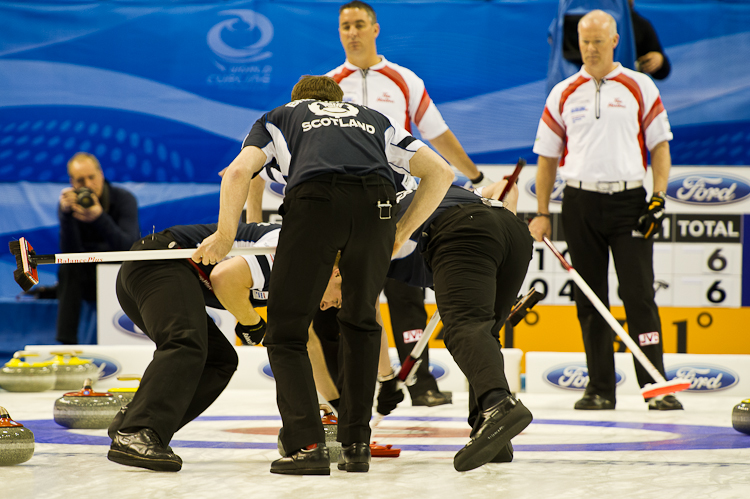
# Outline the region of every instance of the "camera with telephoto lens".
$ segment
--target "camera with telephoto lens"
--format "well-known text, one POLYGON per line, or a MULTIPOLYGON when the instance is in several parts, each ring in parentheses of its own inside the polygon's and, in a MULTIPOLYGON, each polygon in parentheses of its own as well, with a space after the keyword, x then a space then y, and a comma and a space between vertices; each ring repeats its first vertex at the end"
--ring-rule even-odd
POLYGON ((82 187, 75 189, 76 197, 76 201, 81 207, 85 208, 89 208, 94 205, 94 201, 92 195, 93 191, 86 187, 82 187))

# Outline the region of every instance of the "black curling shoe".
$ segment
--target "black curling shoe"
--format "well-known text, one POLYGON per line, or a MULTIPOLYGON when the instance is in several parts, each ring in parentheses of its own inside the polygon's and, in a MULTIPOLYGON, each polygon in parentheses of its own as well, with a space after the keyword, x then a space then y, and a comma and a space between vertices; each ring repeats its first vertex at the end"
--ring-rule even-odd
POLYGON ((511 396, 509 396, 482 413, 483 422, 469 442, 454 456, 454 468, 458 471, 467 471, 483 465, 498 457, 506 457, 500 455, 510 441, 514 437, 530 424, 533 418, 532 414, 522 403, 511 396))
POLYGON ((338 462, 338 469, 350 472, 368 472, 371 459, 371 452, 369 444, 360 442, 344 446, 342 443, 342 447, 338 462))
POLYGON ((144 468, 156 471, 178 472, 182 466, 182 459, 172 452, 170 448, 163 445, 157 434, 151 428, 144 428, 134 433, 124 433, 120 431, 116 433, 107 456, 109 460, 124 465, 144 468))
POLYGON ((584 394, 584 396, 574 404, 574 410, 611 410, 615 409, 615 402, 606 399, 597 394, 584 394))
POLYGON ((316 447, 312 449, 303 448, 287 456, 272 462, 270 472, 276 474, 299 475, 330 475, 330 463, 329 452, 324 443, 318 443, 316 447))
POLYGON ((677 410, 683 410, 683 407, 679 400, 673 395, 669 394, 671 395, 666 395, 649 399, 648 401, 648 410, 658 410, 662 411, 677 410))

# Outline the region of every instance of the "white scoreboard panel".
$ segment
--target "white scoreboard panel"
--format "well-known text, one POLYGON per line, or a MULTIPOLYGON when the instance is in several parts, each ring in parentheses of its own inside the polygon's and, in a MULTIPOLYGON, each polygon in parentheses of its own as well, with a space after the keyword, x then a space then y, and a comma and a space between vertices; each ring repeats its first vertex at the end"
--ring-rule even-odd
MULTIPOLYGON (((743 278, 743 267, 750 269, 750 262, 743 262, 743 253, 750 261, 750 250, 743 245, 745 214, 750 214, 750 167, 702 166, 673 166, 670 172, 666 206, 667 217, 660 233, 655 239, 654 258, 656 301, 662 307, 716 307, 735 308, 750 305, 750 270, 743 278)), ((572 282, 550 250, 543 244, 537 243, 522 291, 533 285, 547 294, 541 305, 572 305, 572 282)), ((535 189, 536 166, 530 164, 523 169, 519 178, 518 214, 526 220, 538 210, 535 189)), ((557 248, 564 252, 566 245, 560 221, 561 204, 564 184, 558 177, 553 192, 550 206, 553 226, 553 240, 557 248)), ((269 184, 263 202, 265 220, 277 221, 276 210, 281 201, 280 186, 269 184)), ((487 177, 498 180, 513 172, 514 165, 479 165, 487 177)), ((610 257, 610 305, 617 306, 622 304, 617 292, 617 275, 610 257)), ((651 193, 652 180, 650 167, 643 182, 647 192, 651 193)), ((434 297, 428 291, 427 301, 434 304, 434 297)), ((467 180, 457 173, 457 184, 467 180)), ((531 163, 537 158, 525 158, 531 163)))
MULTIPOLYGON (((657 242, 654 246, 654 260, 656 299, 658 306, 693 307, 741 307, 742 267, 742 245, 738 242, 657 242)), ((522 290, 527 291, 532 286, 547 295, 539 304, 554 305, 573 305, 573 281, 549 249, 542 243, 535 243, 534 252, 522 290)), ((609 279, 609 301, 612 306, 623 305, 617 293, 618 282, 614 263, 610 254, 609 279)), ((567 244, 563 241, 555 241, 555 246, 570 260, 567 254, 567 244)))
MULTIPOLYGON (((750 275, 743 276, 743 268, 750 268, 750 262, 743 262, 743 255, 750 254, 743 244, 746 224, 745 216, 750 213, 750 167, 676 166, 671 169, 667 192, 666 219, 654 244, 654 261, 656 300, 660 306, 675 307, 720 307, 735 308, 750 304, 750 275)), ((532 285, 542 292, 546 286, 548 294, 539 304, 554 305, 572 305, 572 281, 546 245, 537 242, 524 286, 524 292, 532 285)), ((532 217, 537 209, 535 187, 536 167, 529 165, 522 171, 519 181, 519 215, 525 219, 532 217)), ((560 214, 564 183, 558 178, 553 191, 550 209, 552 214, 553 234, 552 240, 561 252, 567 249, 560 219, 560 214)), ((610 256, 609 278, 609 299, 612 306, 623 305, 617 293, 617 278, 614 265, 610 256)), ((481 166, 489 178, 498 179, 512 171, 513 167, 509 166, 481 166)), ((644 180, 644 185, 650 196, 652 180, 650 168, 644 180)))

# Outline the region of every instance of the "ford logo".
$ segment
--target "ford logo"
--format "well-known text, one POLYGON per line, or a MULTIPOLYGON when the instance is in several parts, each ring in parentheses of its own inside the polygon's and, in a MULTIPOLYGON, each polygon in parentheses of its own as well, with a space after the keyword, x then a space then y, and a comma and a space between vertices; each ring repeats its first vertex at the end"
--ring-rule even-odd
POLYGON ((714 392, 727 389, 737 384, 739 380, 739 376, 732 371, 726 368, 700 364, 693 364, 689 365, 685 365, 670 369, 666 373, 668 379, 679 377, 687 379, 692 382, 688 391, 699 392, 714 392))
POLYGON ((275 379, 271 369, 270 363, 265 363, 261 368, 261 373, 271 380, 275 379))
POLYGON ((750 183, 745 179, 741 177, 724 173, 705 173, 682 174, 669 180, 666 196, 676 201, 689 204, 712 205, 719 205, 732 203, 740 201, 750 195, 750 183))
POLYGON ((131 319, 121 310, 114 315, 113 323, 116 329, 121 332, 131 335, 143 338, 148 338, 139 327, 133 323, 131 319))
MULTIPOLYGON (((116 329, 121 332, 138 337, 147 338, 147 335, 136 325, 133 322, 121 309, 114 315, 113 323, 116 329)), ((221 318, 214 310, 206 309, 207 313, 219 328, 221 325, 221 318)))
POLYGON ((78 354, 79 358, 91 360, 96 366, 100 368, 104 365, 104 367, 99 376, 99 380, 111 378, 121 371, 121 364, 111 357, 98 355, 90 355, 85 353, 78 354))
MULTIPOLYGON (((545 372, 543 376, 546 381, 551 384, 560 388, 571 390, 584 390, 589 382, 588 370, 586 363, 571 363, 554 367, 545 372)), ((616 369, 615 373, 616 385, 620 385, 625 381, 625 377, 623 373, 616 369)))
POLYGON ((268 186, 267 185, 267 190, 280 197, 284 197, 285 193, 284 192, 286 186, 283 184, 276 182, 270 182, 268 186))
MULTIPOLYGON (((563 198, 563 191, 566 184, 564 180, 557 176, 554 183, 553 190, 550 197, 550 202, 557 203, 561 203, 563 198)), ((536 186, 535 179, 531 179, 526 185, 526 191, 536 197, 536 186)))

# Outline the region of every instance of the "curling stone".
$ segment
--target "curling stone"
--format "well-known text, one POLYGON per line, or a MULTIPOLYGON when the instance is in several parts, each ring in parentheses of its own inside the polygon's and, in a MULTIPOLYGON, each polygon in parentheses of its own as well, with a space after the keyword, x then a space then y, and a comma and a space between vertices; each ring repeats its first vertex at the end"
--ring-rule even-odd
POLYGON ((0 466, 6 466, 18 464, 28 461, 33 456, 34 450, 34 435, 29 429, 24 427, 23 424, 13 421, 5 408, 0 407, 0 466))
POLYGON ((78 357, 75 355, 83 352, 80 351, 58 351, 49 353, 55 357, 51 360, 52 368, 55 372, 56 376, 56 382, 54 388, 60 390, 71 390, 80 388, 86 379, 90 379, 94 385, 99 377, 99 368, 94 364, 92 360, 78 357))
POLYGON ((30 357, 38 356, 38 354, 21 351, 17 351, 12 358, 0 371, 0 387, 11 392, 39 392, 51 389, 54 387, 56 380, 55 374, 48 362, 34 363, 27 362, 23 359, 30 357))
MULTIPOLYGON (((328 405, 322 404, 320 406, 320 410, 322 414, 321 419, 323 424, 325 435, 325 442, 329 452, 330 462, 337 462, 341 451, 341 443, 337 441, 337 425, 338 421, 336 416, 328 405)), ((281 433, 283 432, 283 428, 280 429, 277 441, 277 447, 281 456, 287 456, 281 441, 281 433)))
POLYGON ((735 430, 750 435, 750 399, 745 399, 734 407, 732 413, 732 425, 735 430))
MULTIPOLYGON (((120 401, 121 405, 124 407, 132 400, 138 388, 137 386, 135 387, 112 388, 108 390, 110 394, 120 401)), ((140 376, 128 375, 130 376, 118 376, 117 379, 119 381, 136 381, 140 382, 141 378, 140 376)))
POLYGON ((77 392, 69 392, 57 399, 54 405, 54 419, 57 424, 71 429, 107 429, 114 417, 121 409, 120 401, 107 392, 101 393, 94 392, 91 386, 91 379, 86 379, 83 384, 83 389, 77 392))

